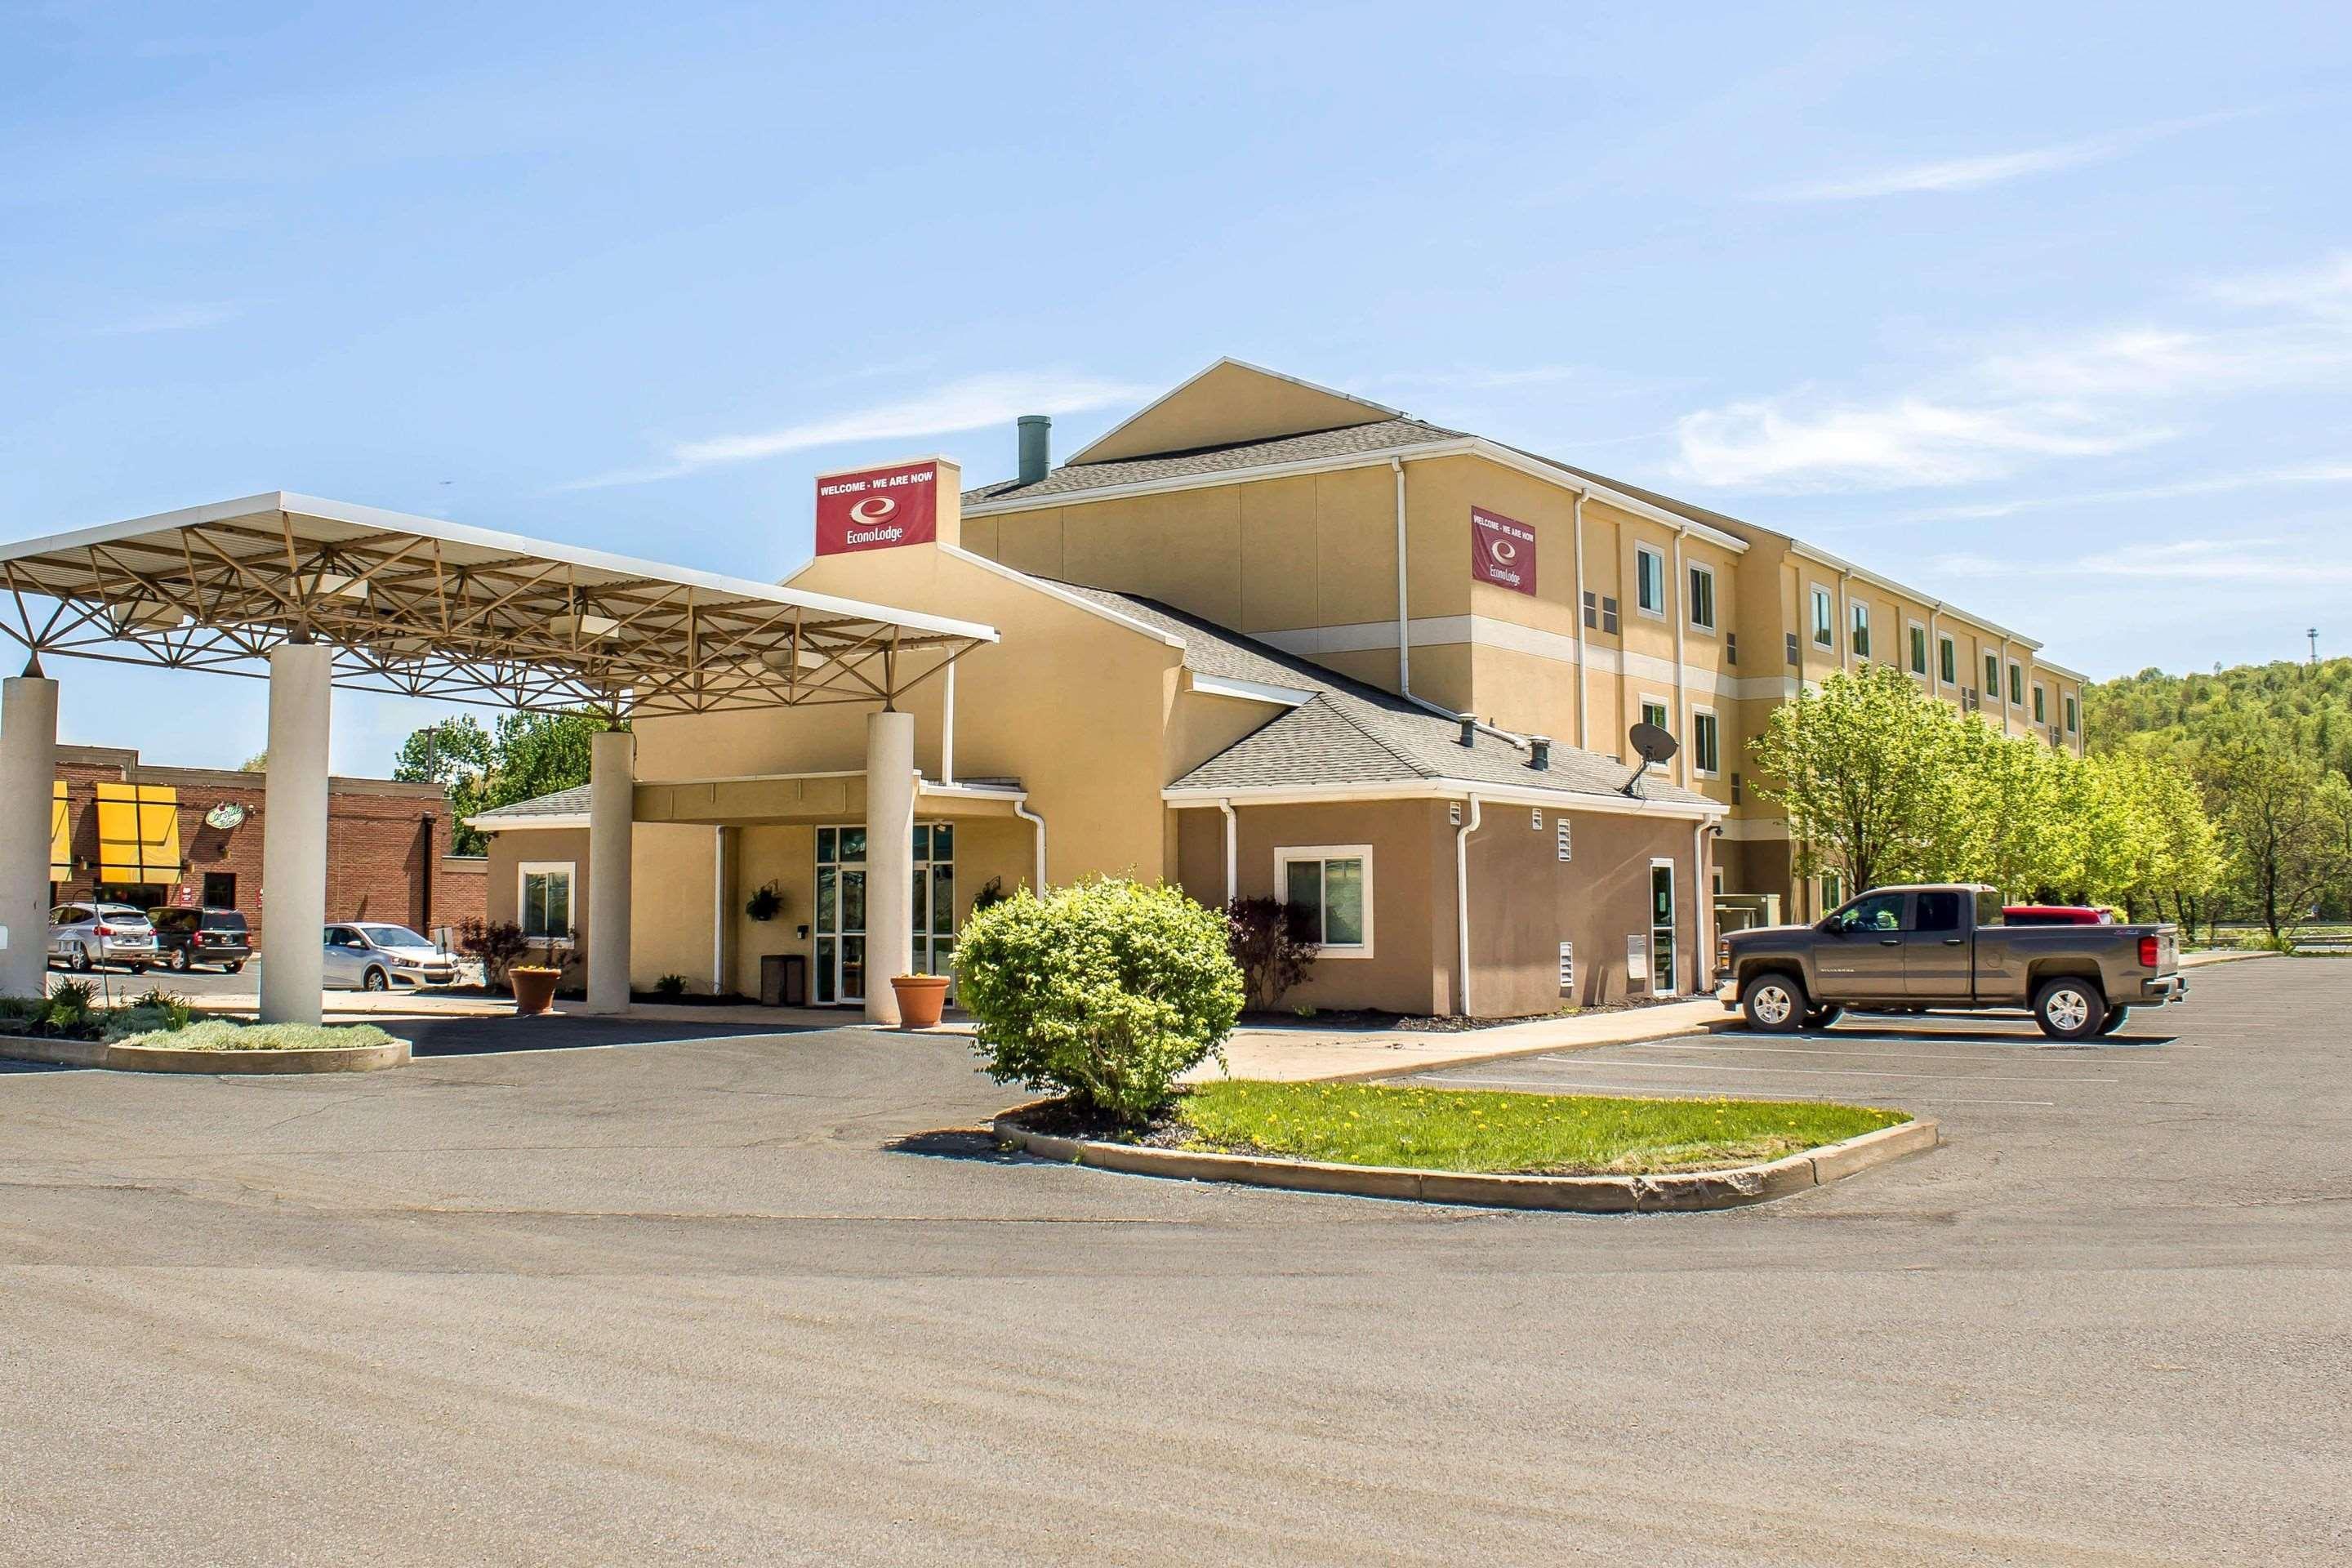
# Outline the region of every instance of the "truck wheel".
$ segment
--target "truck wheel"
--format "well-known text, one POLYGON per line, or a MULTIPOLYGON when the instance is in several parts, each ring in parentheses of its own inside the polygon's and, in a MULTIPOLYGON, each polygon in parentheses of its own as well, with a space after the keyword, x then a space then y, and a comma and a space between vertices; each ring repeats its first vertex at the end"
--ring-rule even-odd
POLYGON ((1742 988, 1742 1012, 1750 1028, 1766 1033, 1790 1033, 1801 1026, 1805 1014, 1803 993, 1797 980, 1783 972, 1770 972, 1752 977, 1742 988))
POLYGON ((2078 1040, 2097 1033, 2107 1011, 2102 994, 2088 981, 2073 977, 2060 977, 2044 984, 2036 996, 2033 1011, 2037 1024, 2045 1035, 2057 1039, 2078 1040))
POLYGON ((2118 1030, 2127 1019, 2129 1008, 2125 1006, 2116 1006, 2109 1009, 2106 1016, 2098 1026, 2097 1033, 2102 1036, 2111 1035, 2118 1030))
POLYGON ((1806 1012, 1803 1026, 1810 1029, 1824 1029, 1835 1024, 1843 1016, 1844 1009, 1843 1005, 1828 1004, 1806 1012))

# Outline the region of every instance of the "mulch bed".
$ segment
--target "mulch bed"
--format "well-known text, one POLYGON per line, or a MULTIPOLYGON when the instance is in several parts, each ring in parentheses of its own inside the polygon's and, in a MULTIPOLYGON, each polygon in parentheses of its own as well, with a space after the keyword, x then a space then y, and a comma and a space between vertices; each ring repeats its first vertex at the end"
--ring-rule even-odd
POLYGON ((1159 1109, 1148 1123, 1137 1127, 1091 1108, 1081 1108, 1066 1100, 1055 1100, 1025 1109, 1015 1120, 1024 1130, 1047 1135, 1172 1149, 1185 1148, 1194 1133, 1176 1118, 1172 1106, 1159 1109))

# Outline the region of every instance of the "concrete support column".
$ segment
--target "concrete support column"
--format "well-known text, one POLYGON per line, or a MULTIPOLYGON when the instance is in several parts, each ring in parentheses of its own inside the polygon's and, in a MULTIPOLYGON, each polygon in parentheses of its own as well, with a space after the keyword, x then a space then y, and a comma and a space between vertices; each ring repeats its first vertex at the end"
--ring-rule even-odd
POLYGON ((589 846, 588 974, 586 1013, 604 1015, 625 1014, 630 1006, 633 826, 634 816, 634 735, 625 731, 606 731, 592 738, 589 846))
POLYGON ((56 773, 58 684, 38 675, 0 680, 0 933, 5 933, 5 946, 0 946, 0 994, 32 997, 45 995, 53 787, 56 773))
POLYGON ((886 711, 868 715, 866 768, 866 909, 865 1016, 869 1022, 896 1025, 901 1017, 890 979, 907 973, 911 963, 911 840, 915 795, 913 718, 904 712, 886 711))
POLYGON ((265 789, 260 1019, 268 1023, 319 1024, 321 1020, 323 947, 328 859, 329 759, 332 651, 321 644, 281 644, 270 655, 268 768, 265 789))

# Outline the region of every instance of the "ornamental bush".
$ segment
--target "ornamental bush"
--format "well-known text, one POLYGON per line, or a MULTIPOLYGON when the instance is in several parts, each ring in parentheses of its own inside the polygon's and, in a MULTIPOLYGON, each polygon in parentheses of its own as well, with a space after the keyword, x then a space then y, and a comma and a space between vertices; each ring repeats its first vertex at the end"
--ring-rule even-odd
POLYGON ((992 1079, 1067 1096, 1072 1101, 1130 1123, 1143 1121, 1170 1098, 1177 1076, 1220 1050, 1243 1005, 1243 980, 1227 950, 1226 919, 1172 888, 1104 877, 1053 891, 1042 900, 1027 889, 973 915, 961 934, 954 961, 959 1000, 977 1021, 976 1048, 992 1079))

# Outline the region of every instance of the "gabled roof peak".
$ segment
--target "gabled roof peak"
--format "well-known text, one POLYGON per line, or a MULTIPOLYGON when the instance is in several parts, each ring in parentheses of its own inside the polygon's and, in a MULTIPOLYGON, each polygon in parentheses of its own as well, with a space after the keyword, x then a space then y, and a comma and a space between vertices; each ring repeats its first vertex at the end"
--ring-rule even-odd
POLYGON ((1228 357, 1223 357, 1067 458, 1072 466, 1210 448, 1403 417, 1397 409, 1228 357))

